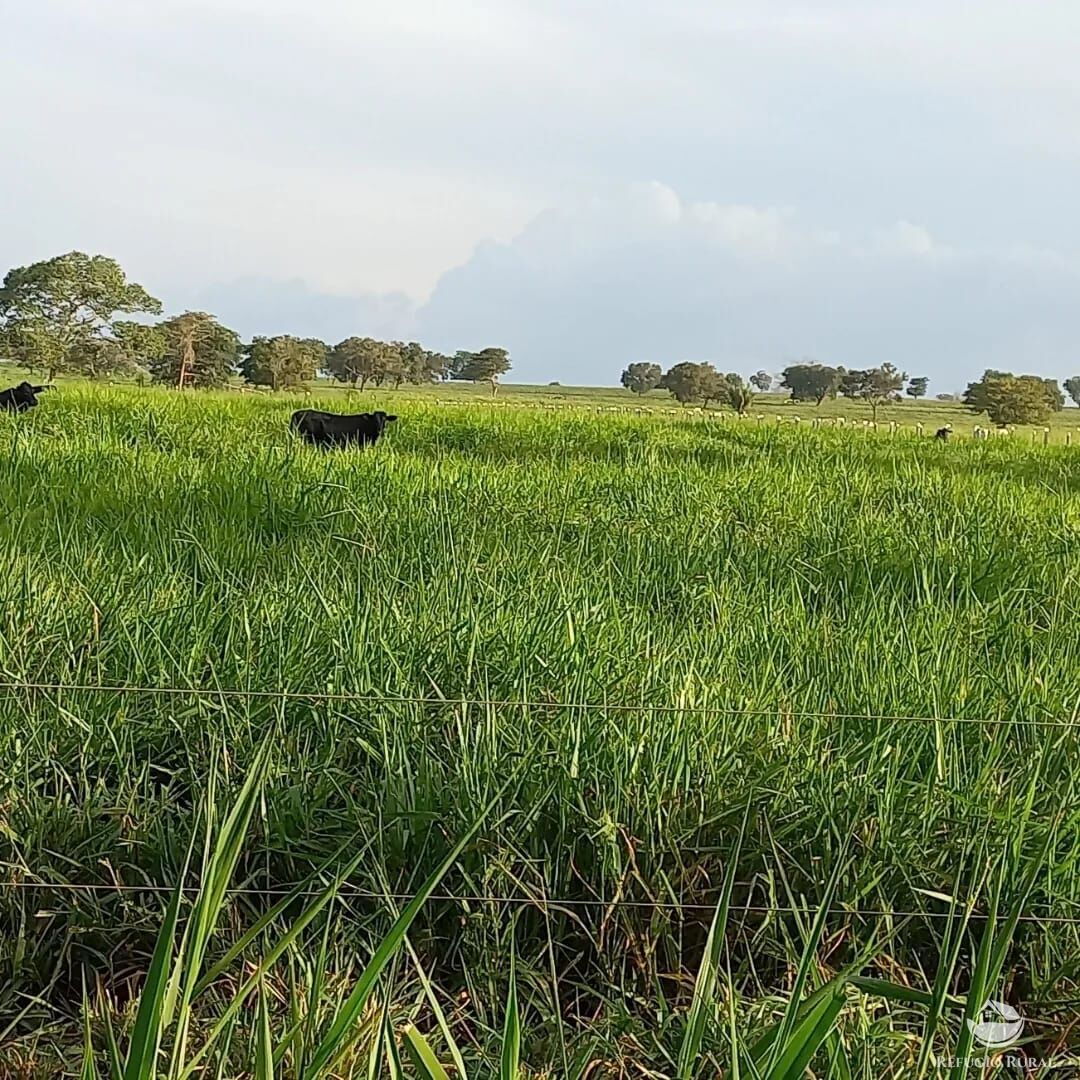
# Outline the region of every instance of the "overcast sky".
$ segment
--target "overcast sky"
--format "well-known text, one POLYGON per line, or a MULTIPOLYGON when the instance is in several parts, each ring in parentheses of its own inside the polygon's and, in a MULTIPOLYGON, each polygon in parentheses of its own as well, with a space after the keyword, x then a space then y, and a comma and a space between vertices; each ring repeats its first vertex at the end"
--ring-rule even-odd
POLYGON ((8 267, 74 249, 110 254, 172 309, 206 308, 243 333, 409 336, 441 349, 508 346, 518 379, 611 384, 628 361, 712 360, 726 370, 778 369, 801 356, 859 367, 889 361, 950 391, 987 366, 1065 376, 1080 372, 1080 126, 1080 6, 1073 0, 884 3, 873 0, 305 0, 37 0, 4 5, 0 34, 0 263, 8 267))

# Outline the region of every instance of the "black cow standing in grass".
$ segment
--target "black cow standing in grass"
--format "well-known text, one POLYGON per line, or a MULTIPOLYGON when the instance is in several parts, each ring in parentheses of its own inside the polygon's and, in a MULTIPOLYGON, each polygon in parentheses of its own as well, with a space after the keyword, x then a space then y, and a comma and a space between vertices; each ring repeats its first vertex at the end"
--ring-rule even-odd
POLYGON ((37 395, 52 388, 48 386, 33 386, 25 381, 18 385, 0 392, 0 411, 5 411, 21 413, 33 408, 38 404, 37 395))
POLYGON ((952 432, 952 428, 951 424, 948 424, 937 430, 934 437, 936 440, 944 442, 948 440, 952 432))
POLYGON ((309 443, 323 450, 355 444, 362 446, 375 444, 382 434, 387 423, 394 421, 398 418, 381 411, 370 413, 343 415, 313 410, 300 410, 291 415, 290 428, 309 443))

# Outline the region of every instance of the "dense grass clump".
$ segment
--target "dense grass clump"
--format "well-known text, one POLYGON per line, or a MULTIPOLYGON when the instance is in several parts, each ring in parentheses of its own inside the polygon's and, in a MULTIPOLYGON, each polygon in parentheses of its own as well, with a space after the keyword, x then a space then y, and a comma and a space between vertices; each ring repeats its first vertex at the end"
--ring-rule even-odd
MULTIPOLYGON (((406 895, 426 877, 500 789, 499 804, 443 884, 452 892, 512 900, 432 901, 412 932, 429 976, 479 1009, 477 1045, 502 992, 512 912, 536 1035, 533 1059, 556 1061, 554 1015, 617 1048, 663 1041, 663 1015, 686 998, 685 973, 700 957, 709 912, 654 905, 713 905, 745 814, 732 903, 743 909, 731 945, 747 1020, 789 989, 802 912, 821 904, 834 879, 823 966, 844 964, 872 944, 870 964, 922 986, 933 982, 950 898, 979 907, 987 880, 1004 877, 1003 906, 1032 852, 1045 852, 1024 917, 1079 918, 1076 755, 1080 668, 1080 450, 1005 441, 938 443, 914 435, 672 417, 515 409, 392 398, 401 420, 373 452, 319 455, 288 435, 289 400, 68 387, 26 417, 0 417, 0 676, 8 685, 0 699, 0 840, 2 920, 15 929, 0 942, 0 1030, 23 1039, 69 1018, 73 990, 90 971, 122 998, 145 972, 164 898, 135 886, 172 885, 180 874, 212 764, 233 785, 261 746, 272 740, 265 792, 240 869, 248 888, 277 888, 303 879, 335 852, 365 853, 348 882, 355 889, 406 895), (126 892, 34 889, 35 885, 130 886, 126 892), (172 687, 173 693, 90 690, 100 686, 172 687)), ((1008 962, 1034 1012, 1072 994, 1080 937, 1072 922, 1021 921, 1008 962)), ((386 905, 355 898, 334 927, 337 960, 387 926, 386 905)), ((235 901, 235 932, 267 905, 254 895, 235 901)))

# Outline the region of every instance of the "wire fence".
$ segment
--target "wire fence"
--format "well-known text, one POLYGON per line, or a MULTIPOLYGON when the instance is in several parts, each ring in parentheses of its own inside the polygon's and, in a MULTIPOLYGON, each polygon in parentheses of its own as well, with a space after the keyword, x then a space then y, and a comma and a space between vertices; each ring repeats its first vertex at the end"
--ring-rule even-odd
MULTIPOLYGON (((717 905, 697 902, 635 900, 619 898, 601 899, 444 892, 428 894, 428 900, 464 904, 501 904, 525 907, 610 910, 629 909, 674 912, 713 913, 717 905)), ((200 886, 170 886, 151 884, 44 882, 22 880, 0 884, 0 891, 84 892, 97 894, 198 895, 200 886)), ((962 918, 987 921, 991 915, 959 905, 952 911, 848 907, 841 905, 827 908, 825 913, 831 916, 848 916, 868 919, 875 918, 910 919, 924 918, 938 920, 962 918)), ((225 895, 283 899, 290 896, 297 900, 322 897, 326 891, 300 885, 292 886, 260 887, 233 887, 225 890, 225 895)), ((334 896, 407 904, 416 899, 418 894, 370 890, 344 884, 334 888, 334 896)), ((732 911, 761 914, 807 914, 820 910, 811 906, 743 903, 732 902, 729 906, 732 911)), ((1062 925, 1080 925, 1080 916, 1022 915, 1017 916, 1019 922, 1062 925)), ((1003 922, 1010 917, 1006 912, 994 917, 1003 922)))
POLYGON ((972 725, 990 727, 999 725, 1080 730, 1080 712, 1067 719, 1056 716, 1042 717, 974 717, 794 709, 778 704, 767 706, 670 705, 644 702, 634 703, 583 702, 536 699, 509 699, 455 696, 394 695, 373 691, 340 691, 272 690, 186 686, 44 682, 0 680, 0 689, 14 692, 81 693, 260 700, 301 701, 317 704, 408 705, 424 708, 468 707, 531 710, 548 710, 589 713, 645 713, 665 715, 690 714, 702 716, 767 717, 896 723, 972 725))
MULTIPOLYGON (((343 691, 265 690, 238 688, 0 680, 0 691, 32 693, 78 693, 208 698, 223 700, 303 701, 314 704, 344 703, 379 706, 408 705, 422 708, 457 707, 615 713, 683 714, 810 719, 972 725, 990 727, 999 725, 1080 730, 1080 720, 1055 717, 979 717, 862 713, 793 709, 782 706, 712 706, 618 703, 407 695, 394 695, 371 691, 343 691)), ((463 904, 502 904, 557 909, 632 909, 686 913, 714 912, 716 906, 703 903, 616 898, 594 898, 438 892, 429 895, 430 900, 463 904)), ((144 884, 55 882, 20 879, 0 883, 0 890, 102 894, 197 895, 199 886, 144 884)), ((827 908, 826 915, 874 919, 990 919, 989 914, 958 906, 949 911, 887 909, 840 906, 827 908)), ((325 891, 297 884, 268 887, 233 887, 226 890, 228 896, 314 898, 325 891)), ((412 902, 417 894, 370 890, 343 883, 334 889, 337 897, 399 903, 412 902)), ((751 914, 804 914, 813 909, 789 905, 746 903, 730 905, 731 910, 751 914)), ((1030 915, 1020 915, 1017 921, 1045 925, 1080 925, 1080 916, 1030 915)))

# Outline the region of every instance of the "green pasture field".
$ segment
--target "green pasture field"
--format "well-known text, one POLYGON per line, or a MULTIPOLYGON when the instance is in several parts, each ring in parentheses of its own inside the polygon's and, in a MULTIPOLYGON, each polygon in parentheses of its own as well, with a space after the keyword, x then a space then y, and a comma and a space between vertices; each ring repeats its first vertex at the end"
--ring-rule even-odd
MULTIPOLYGON (((544 409, 578 408, 609 412, 675 416, 703 411, 696 405, 682 406, 667 391, 654 390, 640 396, 619 387, 603 387, 510 383, 501 384, 494 398, 489 385, 453 381, 421 386, 406 384, 398 389, 368 387, 362 392, 330 380, 320 379, 310 390, 326 402, 327 407, 344 411, 368 409, 373 401, 390 410, 402 399, 455 406, 486 404, 507 409, 517 406, 544 409)), ((751 409, 740 422, 754 425, 774 422, 862 427, 872 419, 869 405, 840 397, 826 400, 820 405, 791 401, 786 391, 777 390, 755 396, 751 409)), ((993 427, 985 415, 974 414, 957 402, 903 398, 878 408, 877 423, 880 429, 916 434, 920 427, 927 437, 944 425, 952 425, 954 437, 962 438, 993 427)), ((1012 441, 1080 446, 1080 410, 1069 404, 1042 425, 1018 426, 1011 431, 1012 441)), ((8 372, 0 385, 7 385, 25 378, 37 379, 42 374, 0 363, 0 371, 8 372)), ((273 397, 267 388, 242 387, 239 382, 230 389, 246 396, 273 397)), ((84 378, 60 375, 56 385, 77 388, 88 385, 84 378)), ((713 404, 707 409, 711 416, 735 420, 730 409, 713 404)))
MULTIPOLYGON (((722 877, 735 859, 735 908, 727 933, 738 1026, 751 1038, 790 991, 799 945, 818 906, 832 909, 814 964, 818 977, 859 960, 864 973, 926 990, 934 984, 952 900, 975 912, 948 992, 962 994, 993 883, 1023 912, 1007 956, 1011 992, 1053 1032, 1065 1026, 1080 974, 1078 711, 1080 700, 1080 446, 1065 446, 1062 419, 1048 448, 1024 438, 936 442, 888 419, 935 424, 951 410, 938 404, 890 408, 876 430, 775 421, 793 407, 763 403, 764 421, 709 417, 650 396, 655 413, 601 412, 601 396, 505 388, 492 405, 476 390, 366 391, 353 404, 399 414, 374 451, 319 454, 289 435, 289 411, 316 403, 341 408, 344 391, 300 395, 208 394, 63 384, 31 414, 0 417, 0 1063, 56 1070, 79 1039, 82 984, 102 980, 123 1030, 167 900, 149 887, 177 882, 213 769, 224 801, 260 747, 270 745, 270 774, 242 862, 224 941, 272 903, 256 891, 301 881, 325 860, 362 855, 348 882, 354 890, 408 897, 500 790, 493 809, 440 890, 486 900, 431 899, 413 930, 412 946, 477 1060, 490 1060, 514 935, 530 1075, 562 1076, 561 1054, 592 1051, 599 1075, 672 1075, 671 1054, 722 877), (1030 892, 1019 892, 1026 868, 1037 863, 1030 892)), ((918 1011, 859 1003, 838 1028, 860 1076, 911 1076, 918 1011)), ((392 901, 352 894, 305 947, 343 981, 392 917, 392 901)), ((424 1022, 414 964, 402 964, 394 1007, 424 1022)))

